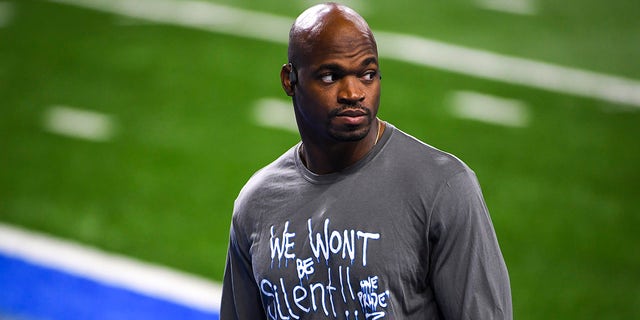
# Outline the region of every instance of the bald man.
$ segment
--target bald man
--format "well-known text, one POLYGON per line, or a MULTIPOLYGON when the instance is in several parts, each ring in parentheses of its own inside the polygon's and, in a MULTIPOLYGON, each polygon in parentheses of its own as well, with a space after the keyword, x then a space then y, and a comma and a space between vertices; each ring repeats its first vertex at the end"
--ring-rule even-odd
POLYGON ((223 288, 220 319, 512 319, 511 300, 508 274, 480 188, 473 171, 457 158, 421 142, 377 118, 380 95, 380 74, 376 41, 365 20, 350 8, 332 2, 309 8, 296 19, 290 31, 288 62, 282 67, 280 75, 284 92, 291 97, 301 140, 279 158, 252 176, 235 201, 223 288))

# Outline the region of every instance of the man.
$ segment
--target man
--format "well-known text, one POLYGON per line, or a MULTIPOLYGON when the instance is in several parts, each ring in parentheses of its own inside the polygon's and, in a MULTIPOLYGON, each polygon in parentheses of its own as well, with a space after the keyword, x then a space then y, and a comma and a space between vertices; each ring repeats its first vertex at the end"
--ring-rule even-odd
POLYGON ((235 203, 223 288, 221 319, 510 319, 512 315, 508 275, 480 189, 473 172, 458 159, 421 142, 376 117, 380 98, 380 75, 376 42, 365 20, 351 9, 333 2, 312 7, 298 17, 290 32, 288 63, 281 68, 281 81, 285 92, 292 97, 294 111, 302 141, 252 177, 241 191, 235 203))

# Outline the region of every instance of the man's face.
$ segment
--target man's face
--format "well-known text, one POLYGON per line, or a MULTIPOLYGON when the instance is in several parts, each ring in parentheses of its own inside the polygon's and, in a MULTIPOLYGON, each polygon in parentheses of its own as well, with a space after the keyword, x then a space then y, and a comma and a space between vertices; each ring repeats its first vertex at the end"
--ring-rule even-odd
POLYGON ((298 82, 295 86, 294 102, 297 121, 302 130, 309 138, 337 142, 362 140, 368 134, 378 110, 380 95, 380 82, 378 60, 375 44, 369 36, 351 26, 347 26, 332 31, 326 31, 317 36, 317 41, 295 67, 297 71, 298 82))

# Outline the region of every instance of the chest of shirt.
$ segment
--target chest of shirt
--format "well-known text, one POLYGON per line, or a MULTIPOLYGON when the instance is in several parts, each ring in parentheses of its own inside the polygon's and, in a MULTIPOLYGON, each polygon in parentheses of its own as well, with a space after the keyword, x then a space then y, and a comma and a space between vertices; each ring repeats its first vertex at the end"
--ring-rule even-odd
POLYGON ((346 195, 337 197, 314 198, 307 202, 289 205, 263 212, 258 227, 254 232, 250 250, 254 277, 263 296, 267 310, 295 313, 315 312, 326 315, 360 312, 383 312, 399 292, 420 291, 428 270, 428 250, 426 226, 422 218, 425 214, 406 201, 385 201, 376 197, 366 199, 366 205, 346 195))

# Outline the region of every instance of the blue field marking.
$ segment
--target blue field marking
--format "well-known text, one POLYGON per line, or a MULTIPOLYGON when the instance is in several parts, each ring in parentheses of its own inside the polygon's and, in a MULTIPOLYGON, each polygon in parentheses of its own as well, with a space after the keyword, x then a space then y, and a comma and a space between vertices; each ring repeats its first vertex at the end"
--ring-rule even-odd
POLYGON ((74 275, 47 267, 41 266, 0 253, 0 318, 6 317, 20 319, 53 319, 57 320, 88 319, 102 320, 111 319, 190 319, 194 320, 205 319, 220 319, 218 314, 195 309, 169 301, 160 299, 74 275))

